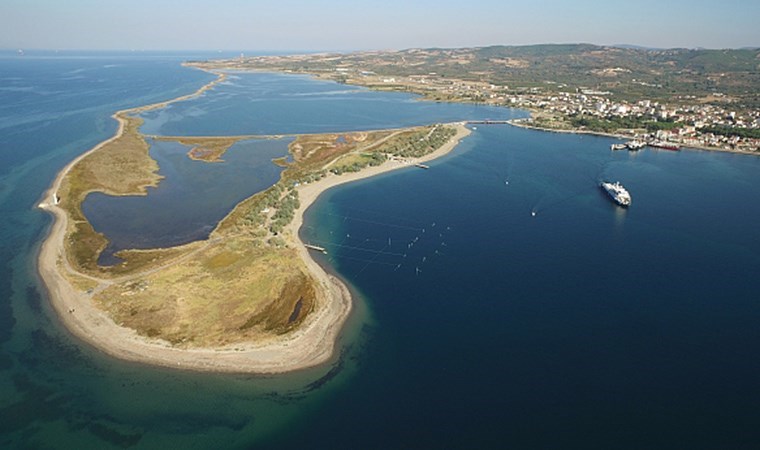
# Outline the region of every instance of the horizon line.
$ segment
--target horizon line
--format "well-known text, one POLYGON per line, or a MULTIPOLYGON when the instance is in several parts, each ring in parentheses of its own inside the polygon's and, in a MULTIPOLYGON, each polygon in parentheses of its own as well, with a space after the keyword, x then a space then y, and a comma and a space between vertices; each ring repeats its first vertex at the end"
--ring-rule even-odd
POLYGON ((520 44, 494 44, 467 46, 416 46, 400 48, 323 49, 232 49, 228 48, 216 49, 181 48, 149 49, 115 48, 54 48, 32 47, 8 47, 0 48, 0 52, 93 52, 145 53, 170 52, 237 53, 255 52, 296 54, 297 53, 348 53, 365 52, 400 51, 420 49, 443 50, 474 49, 494 47, 525 47, 544 46, 589 45, 600 47, 640 50, 759 50, 760 45, 748 45, 736 47, 706 47, 702 46, 688 47, 681 46, 671 47, 660 47, 621 43, 611 44, 598 44, 587 42, 546 42, 544 43, 520 44))

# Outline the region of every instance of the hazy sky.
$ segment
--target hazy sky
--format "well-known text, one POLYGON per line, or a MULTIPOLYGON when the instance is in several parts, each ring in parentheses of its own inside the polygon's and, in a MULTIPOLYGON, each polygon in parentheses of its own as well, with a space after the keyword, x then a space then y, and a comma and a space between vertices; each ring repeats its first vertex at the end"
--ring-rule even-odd
POLYGON ((561 43, 634 44, 655 47, 700 47, 715 48, 760 46, 760 0, 520 0, 421 0, 350 1, 338 0, 315 1, 293 0, 259 1, 253 0, 0 0, 0 48, 52 49, 231 50, 323 50, 398 49, 414 47, 458 47, 503 44, 561 43))

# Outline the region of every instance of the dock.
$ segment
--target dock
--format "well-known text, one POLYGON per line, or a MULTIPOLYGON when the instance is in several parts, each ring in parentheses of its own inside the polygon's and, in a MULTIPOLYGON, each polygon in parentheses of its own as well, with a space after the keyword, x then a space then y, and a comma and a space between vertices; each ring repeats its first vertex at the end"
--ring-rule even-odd
POLYGON ((310 244, 304 244, 305 248, 323 253, 323 254, 327 254, 327 250, 323 247, 318 246, 310 244))
POLYGON ((501 125, 510 124, 510 120, 480 120, 478 121, 468 121, 467 124, 474 125, 501 125))
POLYGON ((415 166, 416 167, 424 169, 429 169, 429 166, 424 164, 418 163, 416 163, 415 166))

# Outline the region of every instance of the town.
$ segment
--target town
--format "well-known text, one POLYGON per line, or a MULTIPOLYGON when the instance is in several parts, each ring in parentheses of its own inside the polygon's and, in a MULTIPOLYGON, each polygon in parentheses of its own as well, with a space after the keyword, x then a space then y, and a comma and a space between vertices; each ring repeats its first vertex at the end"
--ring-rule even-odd
MULTIPOLYGON (((434 73, 404 77, 380 77, 371 72, 361 71, 341 81, 383 90, 398 90, 419 93, 429 100, 471 102, 526 109, 532 112, 532 117, 520 123, 533 127, 557 131, 583 131, 619 135, 623 137, 642 139, 650 138, 689 147, 746 152, 760 152, 760 110, 739 111, 700 101, 694 96, 681 96, 672 104, 643 99, 636 102, 612 99, 612 92, 577 87, 573 92, 565 85, 548 82, 550 89, 503 86, 482 82, 443 78, 434 73)), ((338 77, 350 74, 346 69, 335 69, 338 77)), ((713 99, 717 104, 725 96, 714 92, 713 99)))

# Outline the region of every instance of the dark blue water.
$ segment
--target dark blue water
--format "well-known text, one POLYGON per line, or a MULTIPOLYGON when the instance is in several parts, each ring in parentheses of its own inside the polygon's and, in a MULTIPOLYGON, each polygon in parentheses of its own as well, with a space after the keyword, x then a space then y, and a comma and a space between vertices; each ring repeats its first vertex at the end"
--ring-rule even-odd
POLYGON ((760 197, 760 159, 693 151, 673 152, 609 153, 609 139, 538 133, 514 128, 481 127, 455 154, 433 164, 429 171, 409 170, 332 191, 310 210, 304 237, 328 246, 329 261, 369 298, 382 337, 375 340, 349 393, 338 395, 330 414, 321 416, 287 442, 292 449, 314 440, 339 448, 752 448, 760 437, 756 425, 760 419, 760 364, 755 356, 760 349, 760 282, 751 269, 760 263, 757 202, 760 197), (634 196, 628 211, 616 207, 595 185, 601 177, 621 180, 634 196))
POLYGON ((220 162, 209 163, 190 159, 187 154, 191 148, 174 142, 151 141, 151 156, 158 162, 162 179, 156 188, 148 188, 147 196, 129 196, 115 197, 100 193, 89 194, 82 205, 82 210, 97 232, 105 232, 109 240, 109 245, 100 256, 99 263, 107 265, 117 263, 118 259, 112 254, 123 249, 168 247, 207 238, 214 226, 244 199, 271 186, 278 181, 282 169, 271 161, 276 158, 286 156, 291 139, 249 140, 238 142, 228 149, 220 162))
MULTIPOLYGON (((0 248, 0 448, 546 448, 756 448, 760 393, 758 278, 752 274, 760 261, 760 241, 755 225, 760 219, 760 158, 694 151, 610 153, 609 139, 540 133, 502 126, 481 127, 452 154, 431 164, 431 170, 407 169, 329 191, 309 211, 303 237, 325 243, 330 257, 322 262, 346 278, 364 297, 343 342, 341 356, 333 366, 281 377, 235 377, 159 370, 112 360, 73 339, 58 325, 34 276, 35 247, 49 219, 32 208, 57 171, 70 159, 116 131, 107 118, 114 110, 190 93, 209 79, 205 74, 178 67, 172 59, 119 58, 122 67, 103 68, 108 60, 55 59, 24 61, 0 59, 1 74, 22 73, 32 91, 45 87, 67 93, 59 105, 51 93, 46 107, 34 93, 0 99, 27 106, 30 119, 13 134, 0 134, 2 238, 0 248), (93 94, 88 83, 52 82, 66 72, 93 65, 93 80, 105 71, 118 70, 113 87, 93 94), (595 185, 602 177, 621 181, 631 192, 634 204, 626 212, 613 205, 595 185), (82 128, 57 125, 56 115, 76 110, 80 97, 84 103, 76 121, 82 128)), ((22 106, 5 111, 3 118, 23 122, 27 110, 22 106)))

